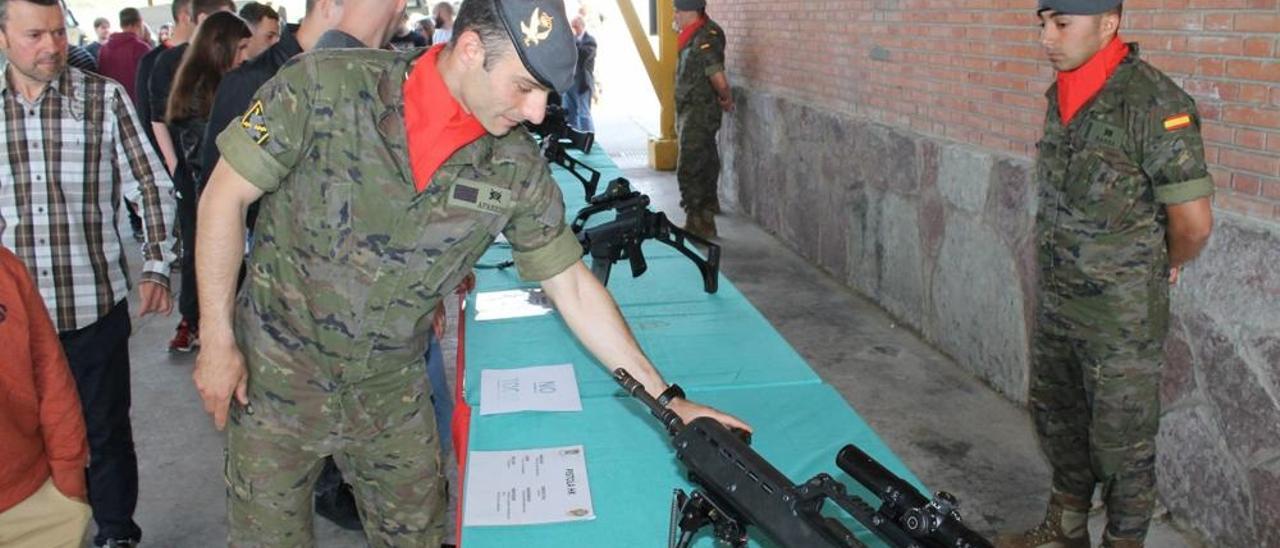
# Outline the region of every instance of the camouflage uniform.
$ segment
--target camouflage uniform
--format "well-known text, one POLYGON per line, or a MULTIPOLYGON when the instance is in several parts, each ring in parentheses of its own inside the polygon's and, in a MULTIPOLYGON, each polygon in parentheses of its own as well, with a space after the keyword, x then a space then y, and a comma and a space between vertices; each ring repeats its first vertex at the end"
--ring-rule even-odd
POLYGON ((582 249, 565 225, 563 199, 532 139, 521 128, 501 138, 486 135, 455 153, 435 174, 426 191, 416 192, 407 155, 402 88, 416 52, 334 50, 314 52, 294 60, 260 90, 248 112, 217 139, 224 158, 240 174, 264 191, 246 283, 236 302, 235 333, 249 370, 249 407, 232 406, 226 465, 231 545, 276 547, 311 545, 311 491, 323 457, 332 454, 355 489, 366 533, 373 546, 439 546, 444 534, 444 496, 433 412, 422 364, 434 309, 444 291, 453 289, 500 232, 511 242, 517 267, 525 279, 544 280, 579 261, 582 249))
POLYGON ((1214 190, 1205 165, 1195 103, 1174 82, 1138 57, 1137 44, 1130 44, 1131 51, 1090 105, 1076 115, 1065 128, 1060 121, 1055 84, 1047 94, 1049 105, 1037 166, 1040 196, 1037 230, 1040 273, 1039 310, 1034 333, 1030 400, 1041 442, 1053 469, 1054 490, 1087 501, 1098 483, 1102 483, 1109 521, 1108 532, 1114 538, 1140 538, 1145 536, 1155 499, 1154 444, 1159 418, 1159 384, 1163 343, 1169 319, 1168 257, 1165 236, 1166 206, 1210 196, 1214 190))
POLYGON ((721 125, 722 111, 709 77, 724 70, 724 55, 726 43, 724 32, 714 21, 708 19, 680 52, 675 91, 679 151, 677 173, 682 208, 689 212, 709 211, 718 213, 720 209, 717 191, 717 183, 721 166, 716 140, 716 135, 721 125))

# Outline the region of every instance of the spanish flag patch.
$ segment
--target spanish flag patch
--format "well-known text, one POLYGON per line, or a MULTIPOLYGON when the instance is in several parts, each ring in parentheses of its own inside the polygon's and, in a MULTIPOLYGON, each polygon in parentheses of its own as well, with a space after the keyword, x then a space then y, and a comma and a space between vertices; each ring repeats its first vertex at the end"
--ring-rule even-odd
POLYGON ((1163 126, 1166 131, 1172 131, 1182 129, 1191 125, 1192 120, 1190 114, 1178 114, 1164 119, 1163 126))

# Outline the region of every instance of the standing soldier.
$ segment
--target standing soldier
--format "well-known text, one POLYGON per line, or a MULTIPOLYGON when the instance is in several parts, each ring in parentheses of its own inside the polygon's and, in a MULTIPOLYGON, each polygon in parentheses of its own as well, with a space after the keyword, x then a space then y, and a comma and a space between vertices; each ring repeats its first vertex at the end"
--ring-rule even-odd
POLYGON ((664 381, 636 344, 611 297, 581 261, 582 249, 566 225, 563 198, 522 121, 541 122, 549 90, 566 90, 572 82, 576 49, 561 0, 468 0, 461 6, 451 42, 422 51, 324 50, 297 58, 260 89, 245 114, 217 138, 222 154, 200 203, 197 252, 204 341, 193 378, 218 428, 230 421, 226 468, 231 545, 240 546, 311 545, 311 489, 324 456, 332 455, 354 487, 366 533, 372 546, 439 547, 444 531, 444 497, 438 441, 422 360, 437 302, 458 284, 500 232, 510 241, 522 277, 539 281, 573 332, 605 365, 626 369, 685 420, 705 415, 745 429, 742 422, 685 399, 664 381), (235 299, 247 207, 262 197, 244 291, 235 299))
POLYGON ((677 174, 682 206, 686 213, 686 230, 709 239, 716 236, 715 216, 720 210, 717 192, 717 184, 721 165, 715 137, 721 125, 722 111, 729 112, 734 109, 734 101, 724 68, 725 36, 723 30, 706 15, 705 0, 675 0, 675 25, 678 31, 679 62, 677 71, 675 93, 679 147, 677 174))
POLYGON ((1104 547, 1141 547, 1148 529, 1155 498, 1155 440, 1159 418, 1159 388, 1163 343, 1169 319, 1169 286, 1178 280, 1180 269, 1199 253, 1210 233, 1212 217, 1209 198, 1214 188, 1204 161, 1199 118, 1193 100, 1165 75, 1139 58, 1137 43, 1124 43, 1117 35, 1121 17, 1120 0, 1040 0, 1041 42, 1058 77, 1047 93, 1048 110, 1036 168, 1041 202, 1036 224, 1040 275, 1039 310, 1034 333, 1030 400, 1039 438, 1053 470, 1051 497, 1043 523, 1027 532, 999 537, 998 547, 1088 548, 1087 516, 1095 486, 1100 483, 1108 521, 1102 543, 1104 547))

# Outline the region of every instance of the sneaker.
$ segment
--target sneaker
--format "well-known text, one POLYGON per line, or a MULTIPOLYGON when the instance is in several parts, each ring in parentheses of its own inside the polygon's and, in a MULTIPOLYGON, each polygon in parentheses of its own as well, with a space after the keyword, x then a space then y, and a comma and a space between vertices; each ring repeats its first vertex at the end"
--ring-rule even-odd
POLYGON ((176 353, 186 353, 190 352, 199 346, 198 336, 196 330, 192 329, 185 318, 177 326, 174 336, 169 343, 169 351, 176 353))

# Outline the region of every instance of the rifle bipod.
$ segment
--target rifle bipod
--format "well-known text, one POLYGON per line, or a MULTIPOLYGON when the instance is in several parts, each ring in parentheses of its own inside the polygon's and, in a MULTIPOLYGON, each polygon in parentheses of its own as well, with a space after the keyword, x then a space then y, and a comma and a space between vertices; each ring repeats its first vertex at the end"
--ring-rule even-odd
POLYGON ((668 548, 688 548, 699 530, 708 525, 712 525, 715 538, 733 548, 744 548, 747 544, 748 538, 745 524, 725 509, 718 506, 700 490, 695 489, 691 496, 680 489, 674 489, 668 540, 668 548))

